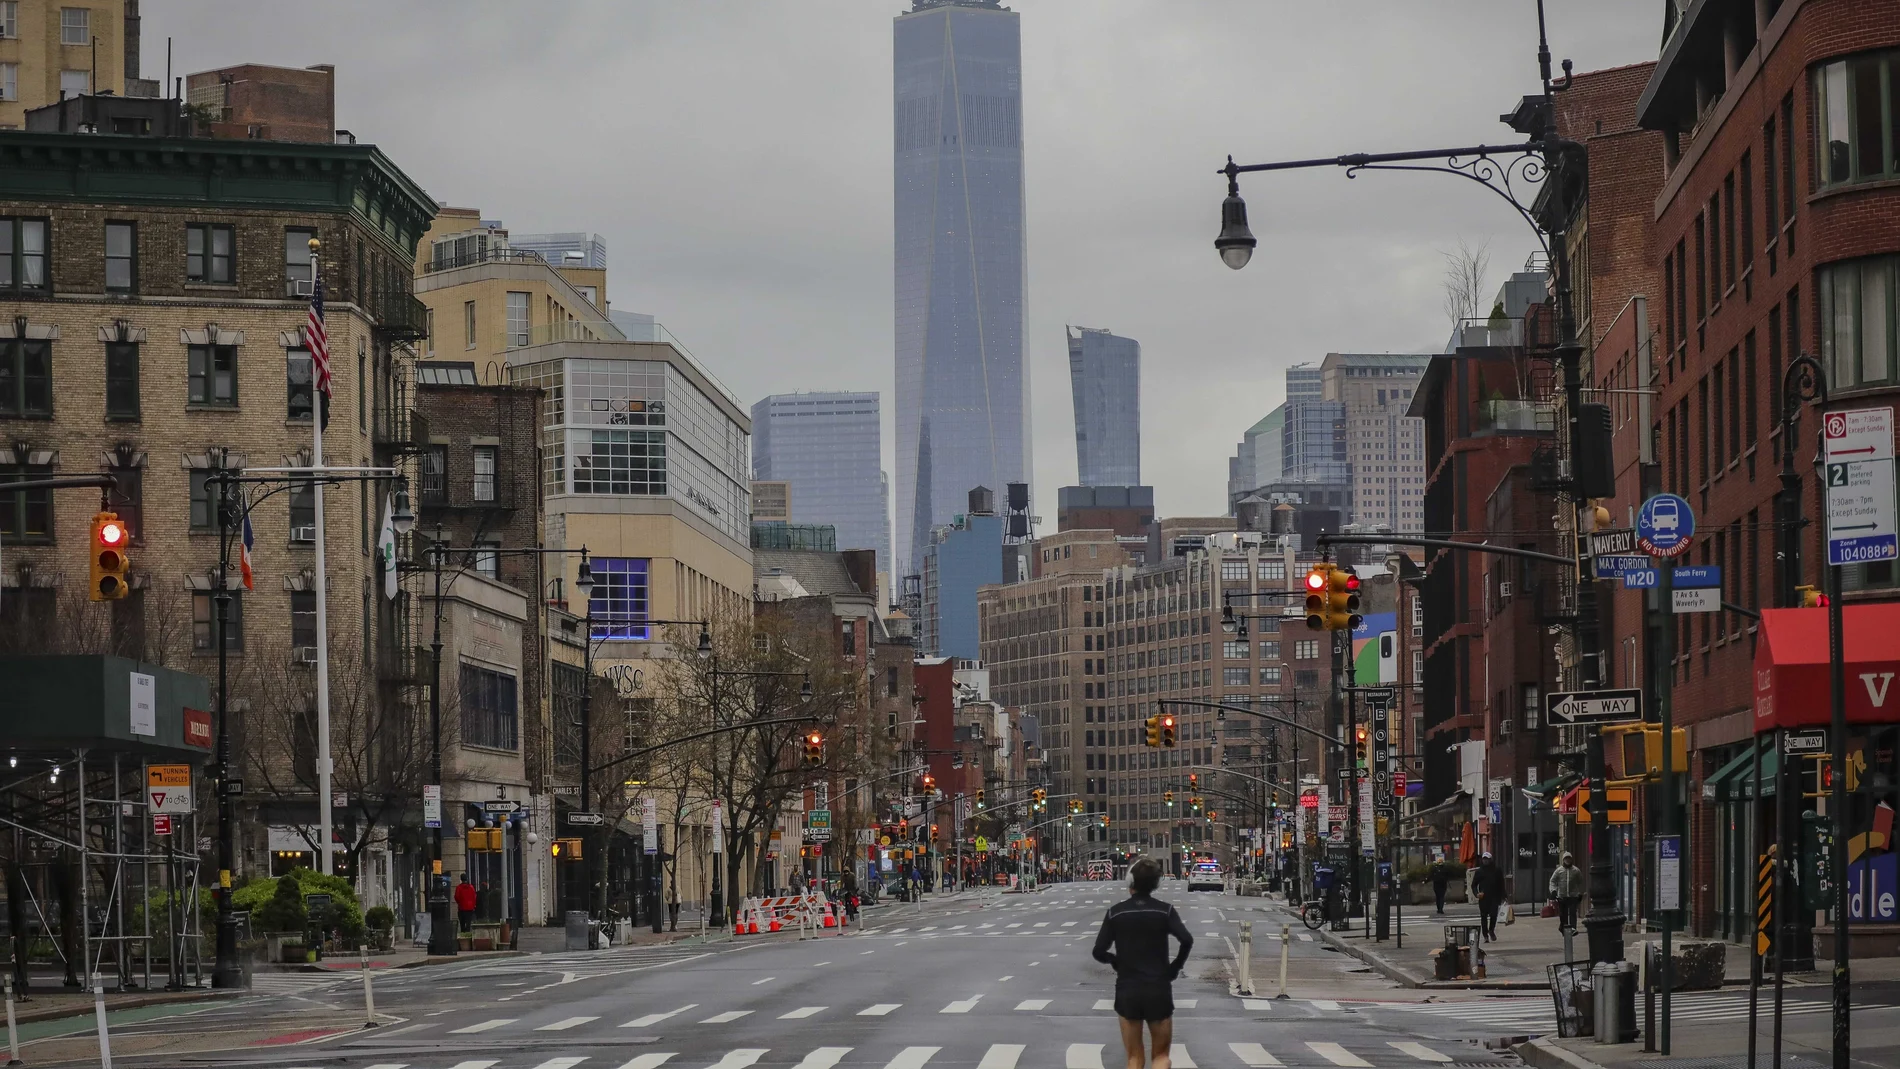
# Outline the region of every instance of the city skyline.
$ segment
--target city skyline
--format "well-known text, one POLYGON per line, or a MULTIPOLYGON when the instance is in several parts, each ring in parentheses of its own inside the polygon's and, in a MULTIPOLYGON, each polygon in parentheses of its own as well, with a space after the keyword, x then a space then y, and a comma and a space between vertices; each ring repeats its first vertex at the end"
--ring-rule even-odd
POLYGON ((828 524, 836 528, 836 544, 843 549, 868 548, 878 551, 878 568, 888 573, 891 569, 888 494, 881 466, 881 406, 878 392, 821 391, 804 393, 766 395, 752 406, 753 436, 752 470, 755 481, 782 481, 790 484, 790 523, 828 524))
POLYGON ((1079 486, 1132 486, 1141 484, 1141 343, 1101 328, 1067 327, 1079 486))

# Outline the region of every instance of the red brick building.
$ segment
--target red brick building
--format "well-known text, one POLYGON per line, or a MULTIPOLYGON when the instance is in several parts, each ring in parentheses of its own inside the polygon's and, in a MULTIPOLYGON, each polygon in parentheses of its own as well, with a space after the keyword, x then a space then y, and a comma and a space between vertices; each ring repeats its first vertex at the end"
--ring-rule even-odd
MULTIPOLYGON (((1794 584, 1821 582, 1825 555, 1823 523, 1807 522, 1799 531, 1799 559, 1777 566, 1775 501, 1782 435, 1782 375, 1794 355, 1813 352, 1826 365, 1834 408, 1894 405, 1900 390, 1894 300, 1900 269, 1900 135, 1884 119, 1900 100, 1900 5, 1859 0, 1727 0, 1668 13, 1662 53, 1638 104, 1637 122, 1664 137, 1667 170, 1653 209, 1655 250, 1662 272, 1660 340, 1651 385, 1659 391, 1653 424, 1627 430, 1657 438, 1661 488, 1683 495, 1696 509, 1698 534, 1689 562, 1725 566, 1724 601, 1748 609, 1785 604, 1794 584)), ((1666 668, 1691 746, 1688 832, 1694 869, 1693 929, 1738 936, 1754 906, 1748 872, 1754 852, 1776 837, 1765 814, 1751 832, 1745 806, 1731 801, 1735 762, 1747 755, 1760 634, 1749 614, 1724 612, 1674 616, 1677 656, 1666 668)), ((1845 566, 1850 634, 1855 604, 1894 599, 1900 579, 1892 562, 1845 566)), ((1794 434, 1803 518, 1824 516, 1812 471, 1816 422, 1810 414, 1794 434)), ((1854 801, 1844 835, 1852 835, 1881 798, 1869 793, 1854 801)), ((1826 627, 1819 612, 1799 627, 1826 627)), ((1825 698, 1808 696, 1824 716, 1825 698)))

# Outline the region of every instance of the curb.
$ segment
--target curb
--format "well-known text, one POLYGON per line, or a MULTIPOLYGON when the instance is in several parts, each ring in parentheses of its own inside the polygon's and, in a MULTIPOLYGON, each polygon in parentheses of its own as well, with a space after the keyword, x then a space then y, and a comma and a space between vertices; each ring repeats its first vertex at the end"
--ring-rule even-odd
POLYGON ((1513 1045, 1511 1049, 1527 1064, 1538 1069, 1605 1069, 1601 1065, 1551 1042, 1544 1038, 1537 1038, 1526 1042, 1513 1045))
MULTIPOLYGON (((108 1013, 126 1009, 136 1009, 159 1005, 180 1004, 243 996, 251 993, 248 988, 236 989, 205 989, 201 991, 160 993, 135 997, 107 1004, 108 1013)), ((81 1016, 91 1017, 95 1012, 94 1004, 88 1003, 83 1008, 65 1007, 46 1007, 39 1010, 20 1008, 16 1002, 16 1021, 21 1024, 46 1022, 81 1016)))

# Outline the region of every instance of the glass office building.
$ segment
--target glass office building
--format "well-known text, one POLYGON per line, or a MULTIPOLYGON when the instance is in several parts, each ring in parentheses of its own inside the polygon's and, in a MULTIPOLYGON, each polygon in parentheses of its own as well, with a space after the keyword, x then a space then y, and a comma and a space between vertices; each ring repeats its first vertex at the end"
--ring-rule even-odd
POLYGON ((782 482, 790 485, 788 523, 830 525, 836 529, 836 544, 844 549, 876 549, 879 571, 891 570, 887 491, 881 467, 881 402, 877 392, 814 392, 766 396, 752 407, 754 482, 782 482))
POLYGON ((914 0, 913 9, 894 20, 894 265, 897 462, 896 528, 899 575, 919 569, 932 527, 948 523, 964 509, 971 488, 1027 481, 1031 469, 1028 384, 1024 341, 1026 261, 1019 16, 993 0, 914 0))
POLYGON ((1078 462, 1078 486, 1140 486, 1140 344, 1135 340, 1117 336, 1104 329, 1070 327, 1067 334, 1078 462))

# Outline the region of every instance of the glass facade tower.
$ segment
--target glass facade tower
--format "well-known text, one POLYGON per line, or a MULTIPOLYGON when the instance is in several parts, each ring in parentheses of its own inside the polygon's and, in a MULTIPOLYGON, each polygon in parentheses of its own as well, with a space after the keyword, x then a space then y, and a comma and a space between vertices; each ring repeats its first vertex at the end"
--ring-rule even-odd
POLYGON ((881 416, 877 392, 815 392, 766 396, 752 407, 754 480, 790 483, 790 523, 833 525, 839 547, 848 549, 875 548, 879 570, 891 570, 887 491, 881 467, 881 416))
POLYGON ((894 282, 897 461, 895 511, 899 575, 919 569, 932 529, 962 513, 971 488, 1027 481, 1031 469, 1028 384, 1024 337, 1026 260, 1019 17, 993 0, 914 0, 913 9, 894 19, 894 282))
POLYGON ((1079 486, 1140 486, 1140 346, 1137 341, 1094 328, 1068 328, 1069 364, 1073 396, 1079 486))

